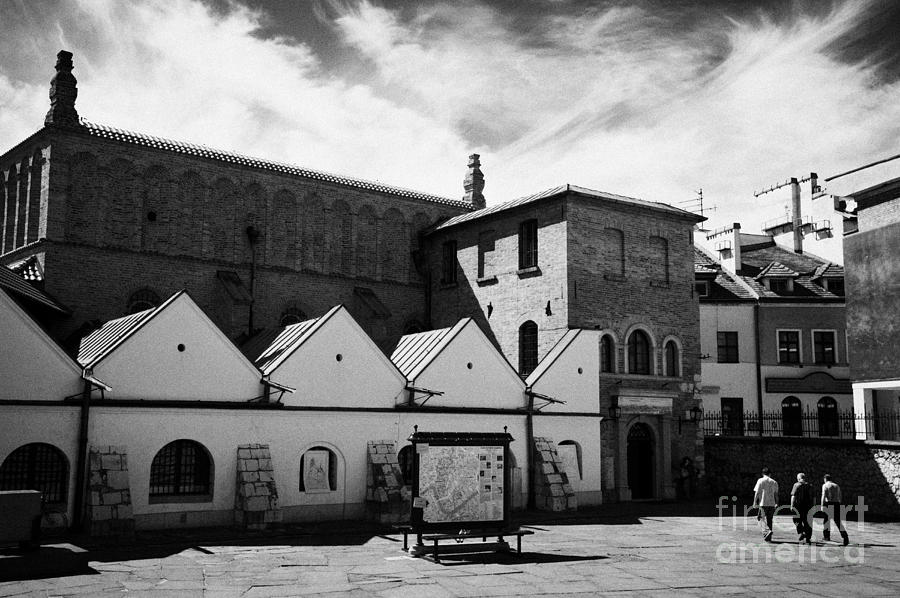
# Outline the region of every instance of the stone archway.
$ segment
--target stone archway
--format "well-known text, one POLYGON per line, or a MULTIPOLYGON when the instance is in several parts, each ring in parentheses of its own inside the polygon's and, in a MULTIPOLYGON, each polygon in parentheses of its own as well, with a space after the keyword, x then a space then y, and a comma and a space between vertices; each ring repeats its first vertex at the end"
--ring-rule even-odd
POLYGON ((655 498, 656 480, 656 449, 653 434, 649 426, 640 422, 633 425, 628 432, 627 441, 627 465, 628 485, 631 491, 631 499, 650 499, 655 498))

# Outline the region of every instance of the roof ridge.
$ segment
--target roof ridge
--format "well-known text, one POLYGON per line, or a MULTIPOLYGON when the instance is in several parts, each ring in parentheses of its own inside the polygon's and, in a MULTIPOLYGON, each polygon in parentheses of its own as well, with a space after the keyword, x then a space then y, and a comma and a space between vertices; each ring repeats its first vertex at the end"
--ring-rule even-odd
POLYGON ((80 123, 89 134, 106 138, 213 159, 255 167, 267 170, 381 192, 448 205, 472 208, 468 202, 365 179, 308 168, 293 164, 262 158, 258 158, 230 150, 223 150, 204 145, 165 138, 93 122, 80 116, 80 123))

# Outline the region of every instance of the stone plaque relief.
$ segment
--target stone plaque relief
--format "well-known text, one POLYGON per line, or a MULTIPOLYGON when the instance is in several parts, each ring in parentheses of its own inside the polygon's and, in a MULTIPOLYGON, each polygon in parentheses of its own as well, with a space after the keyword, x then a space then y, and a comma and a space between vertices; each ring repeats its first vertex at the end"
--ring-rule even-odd
POLYGON ((305 453, 304 464, 304 487, 307 492, 312 491, 329 491, 329 456, 327 451, 319 450, 310 450, 305 453))
POLYGON ((634 397, 620 396, 618 400, 622 413, 641 414, 672 414, 673 406, 673 399, 670 397, 634 397))

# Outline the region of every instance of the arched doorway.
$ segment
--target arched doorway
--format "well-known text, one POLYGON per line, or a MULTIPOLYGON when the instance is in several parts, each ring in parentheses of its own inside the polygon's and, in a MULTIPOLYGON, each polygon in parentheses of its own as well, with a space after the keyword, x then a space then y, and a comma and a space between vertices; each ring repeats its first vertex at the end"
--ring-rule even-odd
POLYGON ((629 431, 627 438, 627 450, 628 482, 631 492, 631 499, 643 499, 654 498, 655 492, 655 450, 653 437, 649 426, 643 423, 636 423, 629 431))

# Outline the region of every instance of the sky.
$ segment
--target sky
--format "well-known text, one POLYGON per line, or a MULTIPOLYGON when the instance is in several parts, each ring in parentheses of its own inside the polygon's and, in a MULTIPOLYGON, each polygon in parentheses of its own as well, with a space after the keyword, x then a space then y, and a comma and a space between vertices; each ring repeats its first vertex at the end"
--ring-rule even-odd
POLYGON ((461 199, 468 154, 480 153, 489 206, 566 183, 696 210, 701 188, 710 228, 740 221, 747 233, 782 213, 791 193, 787 187, 755 198, 754 192, 816 171, 821 179, 900 152, 900 3, 870 0, 747 1, 425 0, 414 2, 359 0, 0 0, 0 151, 5 151, 40 128, 50 103, 47 96, 57 50, 73 51, 80 116, 93 122, 461 199))

